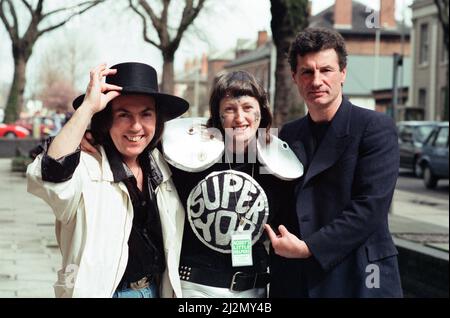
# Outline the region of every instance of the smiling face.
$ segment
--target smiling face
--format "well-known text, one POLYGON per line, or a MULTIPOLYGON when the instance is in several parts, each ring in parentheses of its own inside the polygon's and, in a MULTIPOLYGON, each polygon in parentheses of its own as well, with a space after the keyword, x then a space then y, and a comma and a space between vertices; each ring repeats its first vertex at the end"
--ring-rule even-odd
POLYGON ((333 49, 327 49, 318 52, 308 53, 303 56, 297 55, 297 69, 292 75, 299 92, 304 99, 308 107, 309 111, 318 111, 333 107, 338 107, 342 99, 342 86, 345 80, 346 74, 346 67, 340 71, 337 52, 333 49))
POLYGON ((138 157, 150 143, 154 137, 156 124, 156 110, 155 101, 152 96, 144 95, 123 95, 116 98, 112 101, 112 126, 109 132, 112 140, 117 149, 121 154, 125 162, 134 163, 138 157))
POLYGON ((248 146, 249 141, 253 139, 256 135, 257 130, 260 124, 261 116, 260 106, 256 98, 249 96, 241 96, 239 97, 225 97, 220 102, 220 116, 223 128, 228 137, 233 140, 236 144, 241 145, 248 146))

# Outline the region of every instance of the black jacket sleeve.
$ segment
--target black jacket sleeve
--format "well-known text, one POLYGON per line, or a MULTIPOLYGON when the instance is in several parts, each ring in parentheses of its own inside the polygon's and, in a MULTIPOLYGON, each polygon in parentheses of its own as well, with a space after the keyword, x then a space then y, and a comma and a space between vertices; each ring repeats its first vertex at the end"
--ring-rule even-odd
POLYGON ((79 163, 80 157, 80 151, 79 147, 75 152, 72 153, 57 159, 54 159, 47 155, 48 147, 52 140, 49 140, 45 146, 45 152, 42 159, 41 165, 42 177, 43 181, 52 182, 57 183, 64 182, 72 178, 74 172, 79 163))

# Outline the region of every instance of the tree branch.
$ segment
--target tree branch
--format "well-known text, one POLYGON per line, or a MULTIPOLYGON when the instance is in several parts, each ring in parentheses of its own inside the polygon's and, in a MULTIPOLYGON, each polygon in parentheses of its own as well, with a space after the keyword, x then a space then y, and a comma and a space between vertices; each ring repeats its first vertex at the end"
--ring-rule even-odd
POLYGON ((36 16, 38 21, 41 21, 42 19, 42 14, 43 4, 44 0, 39 0, 35 10, 34 9, 35 14, 31 16, 34 18, 34 16, 36 16))
POLYGON ((170 0, 163 0, 163 8, 161 13, 161 17, 160 21, 163 27, 167 27, 168 15, 168 9, 170 4, 170 0))
MULTIPOLYGON (((80 6, 89 4, 88 5, 87 7, 72 14, 70 16, 59 23, 52 26, 46 28, 42 30, 37 33, 37 37, 39 37, 45 33, 53 30, 58 28, 62 26, 68 22, 75 16, 80 15, 97 5, 103 2, 105 0, 97 0, 95 1, 87 1, 80 4, 74 7, 71 8, 73 8, 82 7, 80 6)), ((61 9, 58 9, 46 14, 45 13, 43 17, 45 18, 54 13, 57 11, 61 11, 61 9)), ((68 8, 64 9, 68 11, 68 8)))
POLYGON ((11 39, 13 39, 14 35, 13 36, 13 31, 4 13, 4 11, 3 7, 5 3, 5 0, 0 0, 0 18, 5 26, 6 29, 11 39))
POLYGON ((7 4, 8 3, 11 14, 13 18, 14 23, 13 28, 14 28, 14 32, 19 36, 19 23, 17 19, 16 9, 15 9, 13 4, 12 4, 11 0, 6 0, 7 4))
POLYGON ((4 24, 7 31, 13 43, 19 40, 19 33, 17 15, 14 7, 10 0, 1 0, 0 5, 0 18, 4 24), (6 16, 4 8, 5 3, 9 6, 9 10, 13 19, 13 24, 11 25, 6 16))
POLYGON ((183 10, 182 17, 175 37, 172 42, 174 46, 175 45, 178 46, 180 41, 183 34, 191 23, 193 22, 198 15, 202 8, 206 0, 200 0, 198 1, 198 5, 194 8, 193 1, 194 0, 186 0, 186 5, 183 10))
POLYGON ((32 6, 25 0, 22 0, 22 2, 24 5, 28 10, 33 17, 33 12, 34 14, 32 6))
POLYGON ((170 46, 171 41, 169 32, 168 17, 168 10, 170 3, 171 0, 163 0, 163 8, 161 12, 161 17, 160 19, 161 31, 157 32, 160 39, 161 46, 166 47, 170 46))
MULTIPOLYGON (((88 9, 96 5, 105 1, 106 0, 96 0, 92 1, 86 1, 70 7, 65 7, 57 9, 56 9, 45 14, 44 14, 43 18, 46 18, 51 15, 61 12, 67 11, 71 11, 80 7, 82 7, 86 5, 91 5, 88 9)), ((78 13, 81 14, 82 12, 78 13)))
POLYGON ((155 42, 148 37, 147 30, 147 24, 146 17, 139 11, 137 7, 135 7, 131 0, 129 0, 130 7, 140 16, 143 22, 143 37, 145 41, 153 45, 159 49, 161 50, 162 49, 161 45, 155 42))
MULTIPOLYGON (((145 11, 149 16, 151 20, 153 25, 159 34, 161 33, 162 29, 161 21, 155 14, 153 10, 147 2, 148 1, 143 0, 139 0, 139 3, 140 5, 145 11)), ((130 0, 130 4, 131 2, 131 0, 130 0)))

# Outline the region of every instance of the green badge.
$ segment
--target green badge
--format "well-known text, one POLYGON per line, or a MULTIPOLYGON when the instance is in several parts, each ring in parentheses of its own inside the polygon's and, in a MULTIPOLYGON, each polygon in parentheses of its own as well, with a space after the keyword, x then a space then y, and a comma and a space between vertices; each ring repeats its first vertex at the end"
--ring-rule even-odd
POLYGON ((238 233, 234 233, 231 237, 232 259, 232 267, 247 266, 253 266, 252 253, 252 247, 251 232, 240 232, 238 233))

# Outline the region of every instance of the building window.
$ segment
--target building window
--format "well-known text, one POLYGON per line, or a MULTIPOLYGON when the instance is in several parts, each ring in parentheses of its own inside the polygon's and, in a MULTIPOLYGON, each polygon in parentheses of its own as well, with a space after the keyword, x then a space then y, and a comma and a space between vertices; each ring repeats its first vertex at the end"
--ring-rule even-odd
POLYGON ((418 106, 422 108, 425 108, 426 106, 426 89, 422 88, 423 89, 419 89, 418 102, 418 106))
POLYGON ((423 24, 421 25, 420 26, 420 45, 419 62, 420 64, 424 64, 428 63, 428 57, 429 43, 428 28, 428 24, 423 24))

